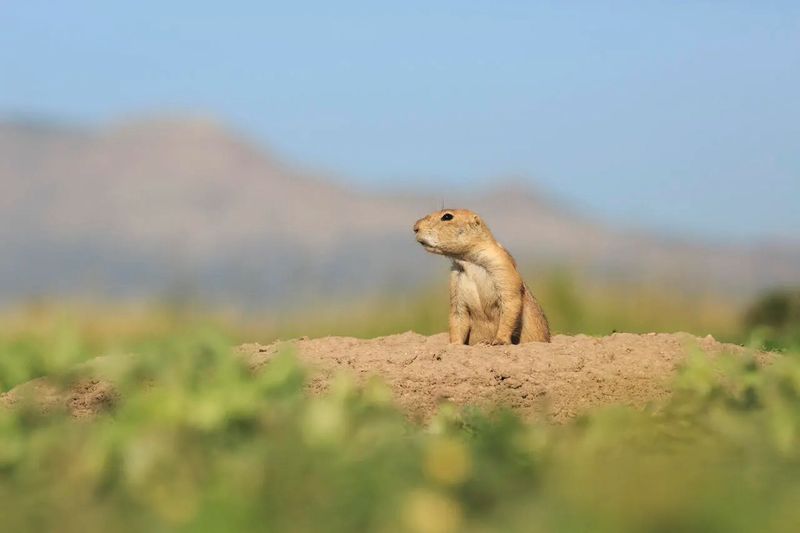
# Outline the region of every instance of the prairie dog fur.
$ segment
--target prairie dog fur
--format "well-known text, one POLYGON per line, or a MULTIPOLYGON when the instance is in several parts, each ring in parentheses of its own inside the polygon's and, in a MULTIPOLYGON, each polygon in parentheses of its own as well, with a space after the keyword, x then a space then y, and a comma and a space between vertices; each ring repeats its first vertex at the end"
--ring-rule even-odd
POLYGON ((416 239, 426 251, 451 258, 449 330, 450 342, 457 344, 516 344, 534 341, 550 342, 549 325, 541 307, 525 284, 510 253, 497 242, 488 227, 476 213, 463 209, 446 209, 431 214, 417 221, 414 226, 416 239))

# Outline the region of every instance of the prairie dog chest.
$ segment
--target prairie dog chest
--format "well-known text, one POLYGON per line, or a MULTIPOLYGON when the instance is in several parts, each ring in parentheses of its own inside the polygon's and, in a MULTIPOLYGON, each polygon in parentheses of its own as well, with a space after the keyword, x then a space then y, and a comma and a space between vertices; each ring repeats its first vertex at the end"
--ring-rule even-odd
POLYGON ((494 281, 486 269, 475 264, 462 261, 455 261, 451 272, 454 294, 458 302, 469 310, 471 315, 494 315, 499 307, 498 293, 494 281))

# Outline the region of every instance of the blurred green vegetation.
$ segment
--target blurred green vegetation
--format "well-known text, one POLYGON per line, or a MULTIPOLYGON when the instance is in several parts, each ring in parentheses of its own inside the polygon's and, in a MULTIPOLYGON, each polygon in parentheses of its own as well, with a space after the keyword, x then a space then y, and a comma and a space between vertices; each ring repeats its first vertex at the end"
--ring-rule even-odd
MULTIPOLYGON (((725 357, 712 361, 698 353, 689 358, 676 379, 674 396, 658 409, 642 411, 619 407, 597 410, 560 427, 543 420, 524 421, 507 411, 482 412, 445 406, 428 424, 413 424, 393 407, 388 389, 377 380, 359 389, 345 376, 338 377, 325 397, 309 397, 303 392, 304 373, 287 350, 256 374, 229 352, 233 339, 197 323, 137 338, 137 357, 109 357, 98 371, 118 384, 122 400, 108 413, 89 421, 76 421, 59 412, 44 413, 23 401, 13 410, 0 408, 0 514, 3 531, 211 531, 357 531, 443 533, 462 531, 588 531, 613 533, 647 531, 797 531, 800 511, 800 346, 761 370, 748 357, 725 357)), ((18 361, 17 376, 45 371, 58 378, 73 379, 69 364, 88 357, 102 336, 61 324, 35 345, 7 343, 0 348, 0 361, 18 361)))
POLYGON ((800 288, 796 289, 778 289, 770 291, 755 301, 746 311, 743 322, 744 330, 751 332, 752 336, 757 339, 760 344, 771 349, 778 349, 791 345, 800 345, 800 288))
POLYGON ((77 364, 99 354, 113 355, 94 369, 118 384, 123 401, 93 421, 78 422, 59 412, 44 413, 23 401, 15 410, 0 408, 0 514, 3 531, 403 531, 429 533, 463 531, 796 531, 800 522, 800 362, 796 293, 789 291, 769 293, 746 309, 714 296, 687 295, 645 287, 586 284, 573 277, 558 273, 538 277, 533 287, 558 333, 606 334, 615 331, 684 331, 783 351, 774 364, 759 370, 750 359, 690 357, 676 379, 674 396, 657 410, 640 411, 619 407, 597 410, 560 427, 543 420, 524 421, 507 411, 482 412, 445 406, 429 424, 413 424, 393 407, 388 389, 376 380, 360 390, 342 375, 323 398, 304 394, 304 373, 287 351, 254 376, 229 350, 238 342, 336 334, 371 337, 410 329, 428 334, 446 330, 446 287, 274 315, 252 315, 188 306, 151 305, 112 307, 97 304, 33 303, 0 314, 0 392, 42 374, 62 383, 75 379, 77 364))
MULTIPOLYGON (((0 314, 0 391, 13 385, 76 363, 88 355, 139 351, 147 344, 177 333, 207 329, 223 332, 233 343, 250 342, 268 343, 278 339, 338 335, 368 338, 412 330, 426 335, 446 331, 448 304, 447 283, 439 283, 429 288, 397 294, 379 295, 352 301, 322 302, 276 313, 247 313, 203 304, 193 299, 178 305, 171 301, 132 305, 115 305, 41 300, 14 307, 0 314)), ((751 338, 751 326, 742 323, 741 305, 716 295, 688 294, 643 285, 590 283, 568 273, 557 271, 525 276, 535 282, 530 286, 544 307, 554 333, 604 335, 615 331, 638 332, 662 332, 685 331, 702 336, 710 334, 721 340, 744 343, 751 338)))

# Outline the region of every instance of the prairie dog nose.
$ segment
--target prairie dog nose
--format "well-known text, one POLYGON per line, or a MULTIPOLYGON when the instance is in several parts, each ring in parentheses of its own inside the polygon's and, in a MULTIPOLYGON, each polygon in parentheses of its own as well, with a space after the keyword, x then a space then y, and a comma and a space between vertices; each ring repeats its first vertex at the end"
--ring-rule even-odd
POLYGON ((415 223, 413 229, 414 233, 418 233, 419 229, 419 221, 415 223))

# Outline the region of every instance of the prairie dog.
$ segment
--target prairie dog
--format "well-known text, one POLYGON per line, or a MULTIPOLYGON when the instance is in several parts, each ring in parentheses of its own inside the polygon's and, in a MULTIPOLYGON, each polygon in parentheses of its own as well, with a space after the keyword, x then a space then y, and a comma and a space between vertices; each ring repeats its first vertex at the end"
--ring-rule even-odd
POLYGON ((431 214, 417 221, 413 228, 418 242, 429 252, 451 258, 449 330, 450 343, 459 344, 516 344, 534 341, 550 342, 549 325, 541 307, 524 283, 513 258, 495 239, 488 227, 476 213, 463 209, 446 209, 431 214))

